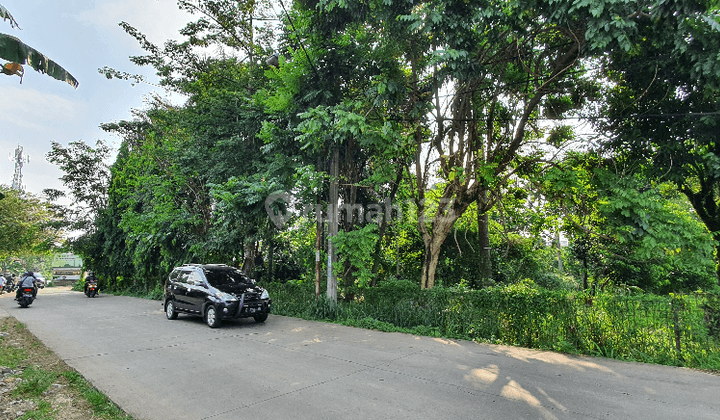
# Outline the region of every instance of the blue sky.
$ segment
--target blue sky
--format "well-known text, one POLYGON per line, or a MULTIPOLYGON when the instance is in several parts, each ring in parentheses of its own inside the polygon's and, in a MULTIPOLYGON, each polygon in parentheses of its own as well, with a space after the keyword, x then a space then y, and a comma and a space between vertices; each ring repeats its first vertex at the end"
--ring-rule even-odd
MULTIPOLYGON (((193 17, 179 10, 175 0, 64 0, 0 0, 1 4, 11 13, 21 28, 11 28, 8 22, 0 20, 0 32, 14 36, 43 53, 69 71, 81 83, 77 89, 25 66, 25 75, 21 85, 19 77, 0 74, 0 184, 11 185, 15 165, 8 158, 20 144, 31 161, 23 167, 23 184, 27 191, 39 195, 44 188, 64 189, 58 178, 64 174, 44 158, 53 140, 64 145, 80 139, 92 145, 100 138, 116 148, 120 140, 102 131, 98 126, 103 123, 131 119, 131 109, 145 109, 144 99, 153 91, 168 96, 162 89, 146 84, 131 85, 128 81, 106 79, 97 69, 108 66, 124 72, 144 74, 150 82, 157 81, 153 69, 137 67, 128 60, 130 56, 143 54, 137 43, 117 25, 124 20, 148 36, 148 40, 160 45, 167 39, 179 39, 178 31, 193 17)), ((174 97, 177 104, 181 99, 174 97)))

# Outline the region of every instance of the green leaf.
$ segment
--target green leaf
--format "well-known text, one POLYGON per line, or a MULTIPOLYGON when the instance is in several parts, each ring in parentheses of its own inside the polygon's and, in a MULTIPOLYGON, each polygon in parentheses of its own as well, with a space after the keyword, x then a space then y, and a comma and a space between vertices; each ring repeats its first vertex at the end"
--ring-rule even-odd
POLYGON ((26 64, 30 66, 38 72, 47 74, 57 80, 66 82, 75 88, 79 87, 79 82, 66 70, 48 57, 31 47, 25 44, 18 38, 5 34, 0 34, 0 58, 10 62, 17 63, 22 65, 26 64))
POLYGON ((9 21, 12 28, 16 28, 19 29, 19 27, 17 23, 13 17, 10 13, 4 6, 0 5, 0 17, 4 20, 9 21))

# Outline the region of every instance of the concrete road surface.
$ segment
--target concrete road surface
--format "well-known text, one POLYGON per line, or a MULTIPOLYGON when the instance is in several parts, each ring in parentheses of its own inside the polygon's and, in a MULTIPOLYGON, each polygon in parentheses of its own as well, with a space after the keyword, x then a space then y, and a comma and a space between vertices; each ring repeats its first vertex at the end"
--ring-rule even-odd
POLYGON ((106 295, 91 299, 65 288, 45 288, 29 309, 19 308, 9 295, 0 296, 0 316, 12 315, 118 405, 137 419, 217 419, 315 419, 411 419, 415 420, 462 419, 655 419, 720 419, 720 376, 684 369, 552 353, 403 334, 379 332, 271 315, 265 323, 257 324, 251 319, 224 323, 221 329, 209 329, 201 319, 182 315, 175 321, 166 320, 159 302, 106 295))

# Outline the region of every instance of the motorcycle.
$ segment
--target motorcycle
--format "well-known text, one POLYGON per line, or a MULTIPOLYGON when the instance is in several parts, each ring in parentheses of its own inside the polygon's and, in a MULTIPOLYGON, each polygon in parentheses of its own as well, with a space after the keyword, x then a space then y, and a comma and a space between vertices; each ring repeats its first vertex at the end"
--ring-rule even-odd
POLYGON ((85 293, 87 297, 91 298, 95 297, 98 293, 98 287, 97 283, 88 283, 85 293))
POLYGON ((18 303, 20 307, 25 308, 32 304, 35 298, 35 289, 30 287, 22 287, 18 297, 17 298, 18 303))
POLYGON ((8 278, 0 291, 0 293, 10 293, 15 291, 16 287, 14 280, 12 278, 8 278))

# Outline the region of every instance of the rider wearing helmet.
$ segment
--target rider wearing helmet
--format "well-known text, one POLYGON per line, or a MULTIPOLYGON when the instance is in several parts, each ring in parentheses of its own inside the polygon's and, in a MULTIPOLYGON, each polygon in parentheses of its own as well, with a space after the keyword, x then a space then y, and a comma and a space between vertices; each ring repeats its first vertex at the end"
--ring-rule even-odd
POLYGON ((93 271, 89 271, 88 274, 85 279, 84 289, 84 293, 87 293, 88 287, 89 284, 93 283, 97 283, 98 279, 95 276, 93 271))
POLYGON ((37 293, 37 287, 36 285, 37 279, 32 271, 26 271, 22 276, 18 283, 18 287, 16 293, 16 301, 20 297, 22 293, 22 289, 27 288, 32 288, 33 292, 33 297, 35 300, 37 293))

